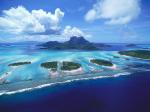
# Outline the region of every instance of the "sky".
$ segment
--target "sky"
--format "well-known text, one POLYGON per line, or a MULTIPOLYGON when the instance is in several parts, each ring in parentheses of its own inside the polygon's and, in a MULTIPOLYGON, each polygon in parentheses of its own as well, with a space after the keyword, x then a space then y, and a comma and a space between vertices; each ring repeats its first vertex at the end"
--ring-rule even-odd
POLYGON ((40 41, 44 42, 49 41, 64 41, 68 40, 71 36, 83 36, 88 40, 93 42, 106 43, 150 43, 150 0, 79 0, 21 0, 0 0, 0 42, 36 41, 40 41))

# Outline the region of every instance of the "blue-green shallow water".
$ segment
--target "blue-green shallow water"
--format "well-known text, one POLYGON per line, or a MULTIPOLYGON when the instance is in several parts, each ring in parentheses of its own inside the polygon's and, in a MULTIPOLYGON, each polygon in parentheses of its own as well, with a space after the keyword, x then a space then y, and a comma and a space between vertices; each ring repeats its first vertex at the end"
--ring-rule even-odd
POLYGON ((149 61, 123 56, 118 54, 119 50, 140 49, 148 48, 149 45, 139 45, 133 48, 125 47, 126 45, 122 44, 118 44, 112 45, 112 47, 105 49, 101 51, 54 51, 38 49, 38 47, 34 43, 32 44, 19 44, 1 45, 0 48, 0 95, 5 94, 10 94, 27 90, 44 87, 53 84, 62 83, 75 80, 85 79, 89 79, 107 77, 115 77, 121 75, 128 75, 135 72, 140 71, 149 71, 150 69, 150 65, 149 61), (40 64, 47 61, 72 61, 77 62, 81 64, 83 69, 83 73, 74 75, 69 74, 65 74, 61 72, 60 71, 58 76, 53 76, 48 70, 41 67, 40 64), (99 66, 93 64, 88 61, 93 58, 107 60, 112 62, 113 64, 117 66, 115 70, 107 67, 99 66), (11 67, 7 66, 11 63, 18 62, 23 62, 25 61, 30 61, 33 63, 32 64, 15 67, 11 67), (143 67, 142 66, 142 65, 148 65, 143 67), (99 71, 100 72, 95 72, 95 71, 99 71))
POLYGON ((11 74, 5 78, 5 83, 0 83, 0 108, 1 112, 10 111, 38 112, 69 112, 73 112, 77 111, 82 112, 115 112, 119 111, 134 112, 143 112, 142 109, 145 109, 144 112, 147 112, 149 109, 147 105, 149 104, 149 86, 150 60, 143 60, 119 55, 118 51, 122 50, 139 49, 145 49, 150 50, 150 45, 139 45, 135 47, 125 47, 125 45, 120 44, 114 45, 110 48, 102 51, 58 51, 42 50, 37 48, 35 44, 27 45, 23 45, 21 44, 17 45, 13 45, 5 46, 0 46, 0 78, 4 76, 7 72, 11 74), (84 71, 84 73, 75 75, 65 74, 60 74, 56 77, 52 77, 48 70, 40 67, 40 63, 47 61, 73 61, 77 62, 81 64, 84 71), (113 62, 117 67, 117 69, 111 69, 107 67, 102 67, 89 63, 89 59, 94 58, 109 60, 113 62), (8 66, 8 64, 19 61, 31 61, 32 64, 13 68, 8 66), (93 67, 95 71, 96 70, 101 70, 101 72, 96 73, 92 71, 93 67), (116 55, 119 58, 115 58, 116 55), (121 76, 123 75, 129 75, 127 76, 121 76), (134 107, 137 106, 138 108, 134 107))
POLYGON ((56 112, 150 112, 150 105, 149 107, 150 101, 150 72, 139 72, 141 73, 137 73, 127 76, 122 76, 115 78, 105 78, 93 80, 80 81, 70 82, 72 83, 61 84, 36 90, 10 95, 1 96, 0 99, 0 108, 1 112, 56 112))

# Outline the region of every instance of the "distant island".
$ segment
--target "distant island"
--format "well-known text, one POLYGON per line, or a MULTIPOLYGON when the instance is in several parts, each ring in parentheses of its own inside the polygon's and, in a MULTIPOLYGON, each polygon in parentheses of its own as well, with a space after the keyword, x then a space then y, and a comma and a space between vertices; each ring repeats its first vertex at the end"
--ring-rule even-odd
MULTIPOLYGON (((78 69, 82 66, 80 64, 75 62, 69 61, 65 61, 61 62, 61 70, 65 71, 66 70, 70 71, 73 70, 78 69)), ((57 61, 54 61, 50 62, 45 62, 41 64, 41 67, 43 67, 47 69, 51 69, 53 71, 57 71, 58 66, 58 62, 57 61)), ((60 62, 59 61, 59 63, 60 63, 60 62)))
POLYGON ((78 69, 82 66, 78 63, 73 62, 69 61, 63 61, 62 65, 61 70, 69 70, 67 71, 78 69))
POLYGON ((127 47, 136 47, 136 44, 129 44, 127 45, 125 46, 127 47))
POLYGON ((45 49, 56 50, 100 50, 100 47, 108 47, 107 45, 103 44, 92 43, 87 40, 83 37, 82 36, 80 37, 74 36, 69 39, 71 40, 62 43, 57 41, 51 41, 38 45, 38 47, 39 45, 41 49, 45 49))
POLYGON ((101 66, 113 66, 113 65, 110 61, 99 59, 91 59, 90 62, 101 66))
POLYGON ((53 71, 57 71, 58 63, 57 61, 54 61, 50 62, 45 62, 41 64, 41 67, 48 69, 51 69, 53 71))
POLYGON ((22 65, 31 64, 31 62, 15 62, 17 63, 12 63, 7 66, 18 66, 22 65))
POLYGON ((56 61, 53 61, 49 62, 45 62, 41 64, 41 68, 42 67, 50 71, 49 72, 49 73, 54 76, 56 76, 60 74, 60 73, 63 74, 69 73, 70 74, 80 74, 84 73, 83 68, 82 70, 81 64, 77 63, 78 62, 68 61, 64 61, 60 62, 56 61))
MULTIPOLYGON (((78 74, 82 74, 86 72, 84 70, 82 64, 77 62, 71 61, 67 60, 69 61, 50 61, 41 63, 41 67, 47 69, 51 75, 56 76, 58 76, 60 74, 69 74, 73 75, 78 74)), ((103 66, 108 67, 112 69, 116 69, 116 65, 114 65, 111 61, 99 59, 91 59, 90 62, 91 63, 95 64, 99 66, 103 66)), ((91 71, 94 72, 99 72, 99 70, 96 71, 95 69, 91 71)))
POLYGON ((150 59, 150 51, 146 50, 132 50, 130 51, 120 51, 119 54, 123 55, 130 56, 143 59, 150 59))

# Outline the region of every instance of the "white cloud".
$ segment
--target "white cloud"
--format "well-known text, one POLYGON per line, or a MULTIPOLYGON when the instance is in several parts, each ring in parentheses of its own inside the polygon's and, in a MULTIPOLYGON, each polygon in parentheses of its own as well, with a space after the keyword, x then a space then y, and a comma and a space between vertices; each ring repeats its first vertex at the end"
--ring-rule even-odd
POLYGON ((67 26, 57 35, 58 34, 51 35, 47 35, 40 33, 35 34, 37 35, 26 34, 22 34, 18 35, 14 34, 7 34, 7 32, 5 36, 5 34, 1 34, 4 35, 2 39, 1 37, 0 40, 2 42, 12 42, 27 41, 37 41, 41 42, 54 41, 65 41, 69 39, 70 37, 75 36, 79 37, 82 36, 86 38, 90 38, 91 36, 91 35, 84 32, 80 29, 76 27, 67 26))
POLYGON ((42 42, 51 41, 55 41, 53 40, 57 41, 55 40, 60 41, 65 41, 69 39, 70 37, 75 36, 79 37, 82 36, 86 38, 92 37, 90 36, 92 35, 87 34, 80 29, 76 27, 66 26, 60 33, 59 35, 41 35, 43 34, 36 36, 38 35, 23 35, 19 36, 21 35, 15 37, 15 38, 12 39, 13 42, 13 40, 16 41, 34 41, 32 40, 37 41, 44 41, 42 42))
POLYGON ((106 23, 109 24, 126 24, 133 20, 134 19, 139 15, 141 10, 140 5, 140 0, 98 0, 98 2, 97 3, 93 5, 93 8, 89 10, 85 16, 85 20, 88 21, 93 21, 98 19, 102 19, 106 20, 106 23))
POLYGON ((0 30, 6 32, 14 34, 19 34, 26 33, 30 34, 37 33, 41 33, 50 30, 58 30, 59 28, 59 24, 64 15, 64 11, 63 13, 59 8, 56 9, 54 14, 53 14, 50 12, 46 12, 43 10, 42 9, 38 10, 33 10, 30 12, 25 8, 23 6, 19 6, 16 8, 11 8, 8 10, 4 10, 3 12, 3 16, 0 17, 0 30))
POLYGON ((78 28, 76 27, 66 26, 62 33, 62 36, 68 38, 72 37, 73 36, 81 37, 80 36, 86 37, 90 37, 90 35, 86 34, 78 28))

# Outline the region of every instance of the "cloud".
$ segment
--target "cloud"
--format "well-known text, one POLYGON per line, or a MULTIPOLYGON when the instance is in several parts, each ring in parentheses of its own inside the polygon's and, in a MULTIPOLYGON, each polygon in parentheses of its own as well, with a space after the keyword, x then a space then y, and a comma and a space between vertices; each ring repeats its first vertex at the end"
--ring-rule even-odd
POLYGON ((106 24, 126 24, 130 22, 134 19, 137 18, 140 13, 141 10, 140 5, 140 0, 98 0, 98 2, 92 6, 94 7, 88 11, 85 16, 85 20, 88 21, 93 21, 99 19, 104 19, 106 24))
POLYGON ((1 31, 13 34, 37 34, 41 33, 48 32, 52 33, 58 30, 59 30, 59 24, 61 20, 64 16, 64 12, 63 12, 58 8, 56 9, 54 14, 50 13, 52 12, 47 12, 41 9, 39 10, 33 10, 30 12, 25 8, 23 6, 19 6, 16 8, 10 8, 9 10, 5 10, 4 9, 3 14, 0 18, 0 29, 1 31))
POLYGON ((42 33, 38 33, 38 35, 31 34, 29 35, 20 35, 16 36, 13 38, 9 38, 11 42, 12 41, 34 41, 32 40, 36 41, 40 41, 44 42, 57 40, 58 41, 65 41, 69 39, 70 37, 75 36, 79 37, 82 36, 87 38, 92 36, 88 34, 87 34, 78 28, 76 27, 66 26, 63 30, 58 33, 60 34, 50 35, 45 35, 45 32, 44 34, 42 33))
POLYGON ((68 38, 72 37, 73 36, 81 37, 80 36, 86 37, 90 37, 91 35, 86 34, 78 28, 76 27, 66 26, 62 33, 62 36, 68 38))

